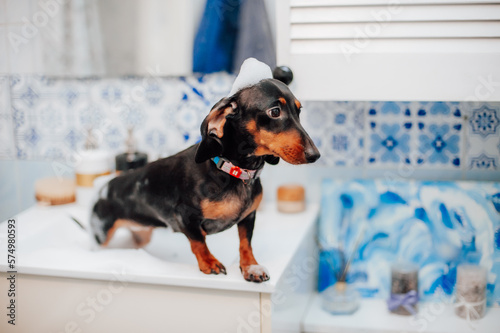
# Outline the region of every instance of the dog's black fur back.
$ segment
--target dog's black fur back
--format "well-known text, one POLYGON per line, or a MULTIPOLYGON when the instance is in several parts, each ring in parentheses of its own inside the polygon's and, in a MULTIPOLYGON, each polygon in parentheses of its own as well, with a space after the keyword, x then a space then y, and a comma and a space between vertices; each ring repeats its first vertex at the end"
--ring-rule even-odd
MULTIPOLYGON (((319 153, 312 141, 300 124, 299 117, 301 105, 285 85, 277 80, 268 79, 244 89, 229 98, 224 98, 215 105, 201 125, 202 141, 173 156, 153 162, 142 168, 125 173, 111 180, 101 191, 92 211, 91 226, 97 242, 106 245, 119 226, 141 226, 150 230, 154 227, 171 227, 174 231, 184 233, 190 241, 193 252, 196 256, 201 270, 206 273, 225 273, 225 268, 210 253, 205 243, 205 236, 225 230, 237 223, 240 237, 240 266, 245 278, 259 283, 269 278, 264 269, 249 268, 257 265, 250 245, 255 217, 255 211, 262 198, 262 186, 259 178, 246 182, 218 169, 211 157, 222 156, 238 167, 251 170, 259 170, 267 163, 276 164, 281 157, 291 164, 311 163, 319 159, 319 153)), ((140 238, 145 236, 135 235, 140 238)))

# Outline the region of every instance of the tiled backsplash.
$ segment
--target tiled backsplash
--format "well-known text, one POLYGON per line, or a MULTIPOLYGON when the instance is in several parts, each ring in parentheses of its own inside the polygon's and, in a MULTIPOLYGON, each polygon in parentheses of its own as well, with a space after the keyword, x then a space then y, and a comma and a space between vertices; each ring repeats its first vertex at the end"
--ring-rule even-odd
POLYGON ((3 104, 7 105, 2 110, 1 126, 10 132, 10 140, 3 141, 0 152, 2 158, 57 160, 70 163, 82 148, 89 128, 93 128, 101 141, 101 147, 116 152, 123 149, 128 127, 134 127, 137 141, 140 149, 148 152, 152 159, 169 155, 196 142, 200 138, 199 125, 213 104, 227 93, 231 86, 234 77, 226 74, 184 78, 136 78, 110 79, 54 79, 37 76, 13 76, 1 79, 3 104))
POLYGON ((304 103, 307 110, 304 114, 306 125, 323 153, 320 163, 329 166, 361 166, 367 169, 401 169, 402 174, 411 170, 421 170, 484 171, 498 171, 500 160, 500 103, 434 102, 389 102, 310 102, 304 103))
MULTIPOLYGON (((0 77, 0 125, 2 140, 0 155, 2 159, 41 159, 68 161, 84 144, 87 128, 91 127, 101 134, 103 148, 116 152, 123 148, 127 127, 134 126, 140 149, 148 152, 153 159, 171 154, 200 140, 199 125, 214 103, 227 94, 235 77, 227 74, 219 73, 210 75, 182 78, 146 78, 96 79, 55 79, 37 76, 22 76, 0 77)), ((302 121, 323 154, 318 165, 333 167, 357 167, 365 169, 404 169, 413 170, 500 171, 500 103, 434 102, 361 102, 303 101, 302 121)))

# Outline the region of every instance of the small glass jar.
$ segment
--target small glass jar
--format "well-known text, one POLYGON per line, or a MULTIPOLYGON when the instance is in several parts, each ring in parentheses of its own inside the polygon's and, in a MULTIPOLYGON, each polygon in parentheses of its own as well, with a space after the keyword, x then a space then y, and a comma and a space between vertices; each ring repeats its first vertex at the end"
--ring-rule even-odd
POLYGON ((325 311, 335 315, 345 315, 354 313, 359 307, 360 300, 360 296, 356 289, 350 285, 345 282, 339 281, 325 290, 321 293, 322 301, 322 307, 325 311))
POLYGON ((456 297, 455 304, 455 313, 460 317, 469 320, 478 320, 484 316, 486 309, 486 295, 487 275, 487 271, 484 267, 466 264, 457 267, 456 297))
POLYGON ((418 310, 418 266, 410 263, 394 263, 391 268, 391 293, 388 302, 389 311, 396 314, 403 315, 415 315, 418 310))

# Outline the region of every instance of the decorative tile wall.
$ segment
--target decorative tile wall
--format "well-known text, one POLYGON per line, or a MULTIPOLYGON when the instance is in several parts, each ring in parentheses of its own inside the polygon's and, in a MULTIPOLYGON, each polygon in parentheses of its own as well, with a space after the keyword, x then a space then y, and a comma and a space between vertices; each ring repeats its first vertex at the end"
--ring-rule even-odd
POLYGON ((15 140, 15 150, 14 157, 20 159, 57 160, 69 163, 83 147, 89 128, 93 129, 102 148, 115 152, 123 150, 128 128, 133 126, 139 149, 147 152, 151 159, 170 155, 198 141, 200 137, 199 126, 213 104, 226 95, 234 78, 227 74, 219 74, 185 78, 140 78, 108 79, 60 80, 37 76, 11 76, 10 81, 10 91, 12 103, 12 116, 15 140))
POLYGON ((423 178, 432 171, 434 175, 448 172, 458 179, 483 179, 500 180, 500 132, 498 128, 500 123, 500 103, 432 102, 316 102, 310 101, 304 103, 306 111, 303 113, 307 128, 313 130, 313 137, 322 153, 324 164, 330 166, 357 166, 369 171, 395 170, 403 166, 416 171, 413 176, 423 178), (349 115, 346 121, 341 124, 334 122, 338 114, 341 120, 346 109, 349 115), (339 148, 350 147, 343 151, 339 148), (337 140, 338 136, 342 136, 342 140, 337 140), (340 141, 342 145, 336 145, 340 141))
POLYGON ((331 166, 352 167, 360 167, 363 165, 364 139, 364 107, 365 103, 351 102, 316 102, 310 101, 304 103, 304 111, 301 116, 304 127, 322 153, 322 157, 317 163, 321 165, 331 166))
POLYGON ((376 167, 382 167, 402 163, 421 168, 452 169, 460 168, 463 162, 462 157, 464 142, 463 129, 463 121, 460 104, 439 102, 434 103, 418 102, 380 102, 378 103, 370 103, 367 120, 369 146, 367 152, 367 163, 376 167))
POLYGON ((12 116, 10 102, 10 98, 9 81, 7 77, 0 77, 0 159, 13 158, 14 156, 15 148, 12 116))
POLYGON ((467 110, 467 133, 469 140, 467 148, 467 166, 470 169, 485 170, 498 170, 500 167, 499 150, 500 152, 500 108, 499 104, 475 103, 467 110))
MULTIPOLYGON (((234 76, 222 73, 209 75, 172 78, 143 77, 68 79, 57 79, 40 76, 20 76, 0 77, 0 125, 1 131, 0 158, 8 159, 58 160, 69 164, 83 147, 89 127, 97 131, 102 147, 115 153, 123 150, 127 127, 134 127, 139 149, 147 152, 151 159, 170 155, 198 141, 200 137, 199 125, 212 106, 230 90, 234 76)), ((362 170, 360 177, 383 171, 406 167, 417 171, 406 178, 425 178, 430 175, 437 179, 439 174, 452 175, 452 179, 500 179, 500 103, 428 102, 419 101, 407 102, 379 101, 365 102, 303 101, 304 109, 301 116, 304 125, 323 155, 316 165, 339 168, 362 170)))

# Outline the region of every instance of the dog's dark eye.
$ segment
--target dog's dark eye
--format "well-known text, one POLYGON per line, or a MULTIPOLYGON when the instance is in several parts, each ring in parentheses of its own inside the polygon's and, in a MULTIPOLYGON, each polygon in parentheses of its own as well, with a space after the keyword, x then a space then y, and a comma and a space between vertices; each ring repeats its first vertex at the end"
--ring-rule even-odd
POLYGON ((268 115, 272 118, 279 118, 281 114, 281 112, 280 108, 276 107, 271 109, 267 111, 268 115))

